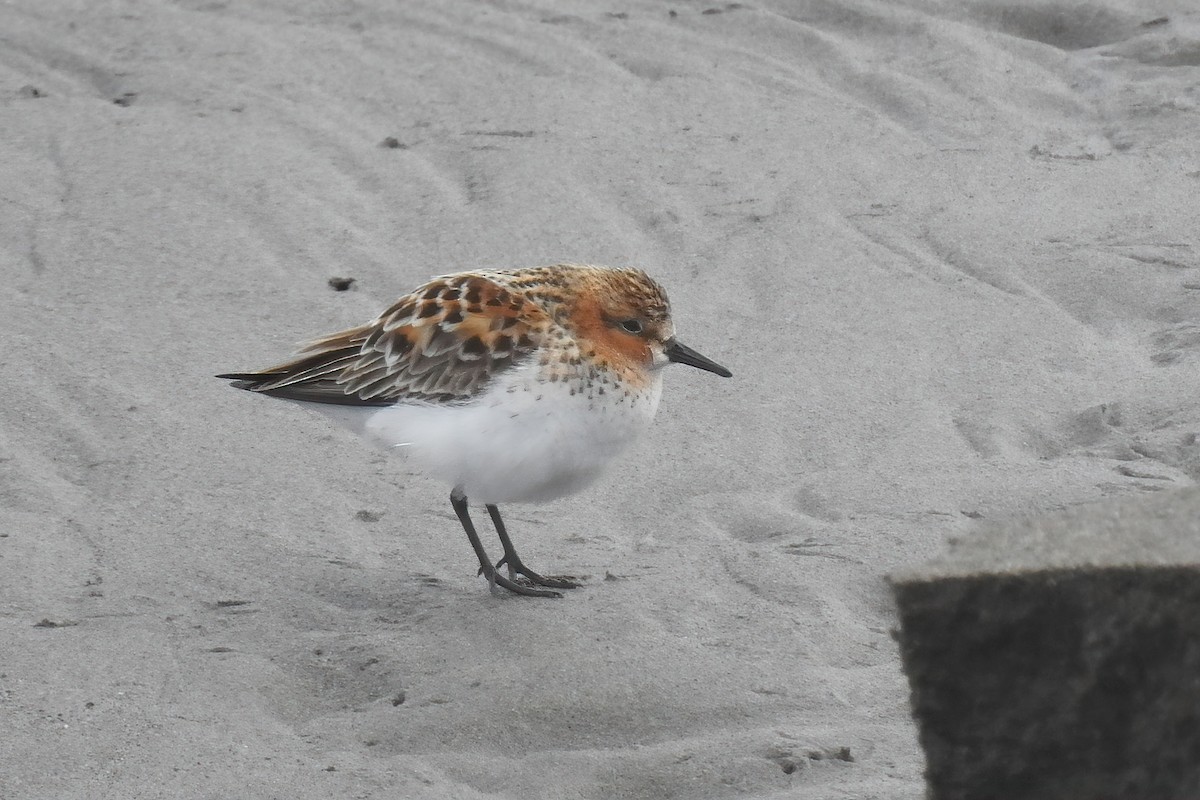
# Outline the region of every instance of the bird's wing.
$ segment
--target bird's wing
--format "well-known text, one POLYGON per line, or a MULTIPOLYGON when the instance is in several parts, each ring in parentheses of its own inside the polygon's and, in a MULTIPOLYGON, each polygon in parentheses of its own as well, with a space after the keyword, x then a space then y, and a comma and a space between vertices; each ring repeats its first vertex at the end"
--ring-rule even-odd
POLYGON ((385 405, 406 401, 442 403, 466 400, 480 393, 495 375, 510 368, 539 347, 550 321, 545 310, 526 296, 487 277, 470 273, 437 278, 403 297, 372 322, 318 339, 304 347, 291 361, 257 372, 219 375, 235 381, 237 387, 296 400, 354 405, 385 405))

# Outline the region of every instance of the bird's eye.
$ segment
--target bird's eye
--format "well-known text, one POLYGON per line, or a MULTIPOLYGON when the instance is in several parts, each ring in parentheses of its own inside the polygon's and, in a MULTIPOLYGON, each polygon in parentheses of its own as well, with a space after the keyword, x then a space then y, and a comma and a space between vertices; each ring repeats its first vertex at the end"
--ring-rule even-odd
POLYGON ((641 321, 637 319, 629 319, 620 322, 619 324, 622 329, 632 334, 638 334, 642 333, 644 329, 641 321))

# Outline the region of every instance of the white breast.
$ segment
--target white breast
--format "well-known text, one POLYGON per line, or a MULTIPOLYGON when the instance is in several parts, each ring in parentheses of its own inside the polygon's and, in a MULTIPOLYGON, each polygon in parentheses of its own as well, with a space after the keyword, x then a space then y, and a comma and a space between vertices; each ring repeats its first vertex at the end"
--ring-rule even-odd
POLYGON ((593 482, 607 465, 654 419, 661 393, 661 376, 656 372, 644 391, 629 395, 612 391, 589 398, 580 386, 561 381, 554 383, 535 381, 533 369, 511 369, 484 394, 466 406, 398 405, 373 411, 365 421, 365 434, 382 445, 406 450, 411 463, 452 486, 460 486, 471 501, 483 503, 542 502, 576 492, 593 482))

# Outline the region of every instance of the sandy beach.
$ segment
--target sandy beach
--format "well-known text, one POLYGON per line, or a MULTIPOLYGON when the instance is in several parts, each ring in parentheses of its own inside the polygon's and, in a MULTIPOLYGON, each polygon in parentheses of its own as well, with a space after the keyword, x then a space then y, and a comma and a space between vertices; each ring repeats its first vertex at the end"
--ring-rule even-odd
POLYGON ((1194 486, 1200 474, 1200 15, 1191 0, 1074 2, 1047 0, 755 2, 291 2, 15 0, 0 9, 0 536, 0 799, 198 798, 904 798, 921 798, 923 765, 896 646, 888 573, 932 558, 982 526, 1119 496, 1194 486), (531 567, 586 576, 586 586, 557 601, 490 595, 442 486, 303 408, 232 390, 212 375, 274 364, 300 342, 363 322, 433 274, 565 262, 642 266, 668 288, 681 340, 734 371, 731 380, 673 367, 654 430, 595 488, 555 504, 506 507, 506 520, 531 567))

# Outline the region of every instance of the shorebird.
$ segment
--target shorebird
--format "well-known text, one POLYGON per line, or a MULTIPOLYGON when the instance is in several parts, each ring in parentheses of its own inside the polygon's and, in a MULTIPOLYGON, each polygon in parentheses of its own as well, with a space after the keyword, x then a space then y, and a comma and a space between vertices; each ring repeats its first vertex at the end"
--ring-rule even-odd
POLYGON ((387 447, 406 450, 412 464, 452 486, 450 500, 490 585, 522 595, 552 597, 580 585, 573 576, 544 576, 525 566, 516 552, 499 512, 500 503, 549 501, 585 489, 654 419, 662 390, 662 368, 674 361, 730 378, 731 371, 677 341, 664 288, 639 269, 561 264, 532 268, 462 272, 436 278, 401 298, 371 322, 312 341, 288 361, 259 371, 218 375, 238 388, 313 405, 387 447), (486 506, 505 554, 494 565, 484 549, 468 511, 468 498, 486 506))

